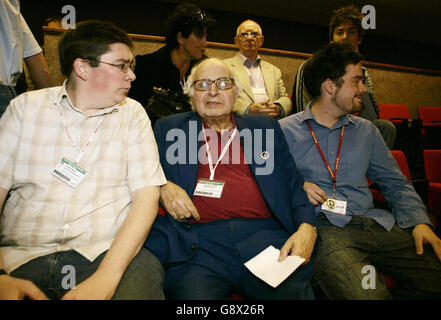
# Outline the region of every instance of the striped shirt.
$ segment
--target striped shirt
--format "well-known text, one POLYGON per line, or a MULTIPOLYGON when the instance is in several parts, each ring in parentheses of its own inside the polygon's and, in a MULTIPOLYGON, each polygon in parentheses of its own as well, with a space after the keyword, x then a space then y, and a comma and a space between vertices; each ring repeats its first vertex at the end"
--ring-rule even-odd
POLYGON ((10 195, 5 204, 1 217, 1 253, 5 270, 9 272, 32 259, 55 252, 73 249, 91 261, 108 249, 131 207, 131 192, 146 186, 158 186, 167 183, 159 161, 156 144, 146 112, 139 103, 129 98, 117 105, 97 111, 88 115, 73 107, 64 86, 24 93, 13 100, 0 120, 0 187, 10 191, 10 195), (63 157, 74 161, 78 155, 74 142, 82 149, 91 137, 93 137, 78 165, 87 171, 84 178, 75 189, 53 175, 52 171, 63 157), (60 107, 68 128, 70 139, 61 117, 60 107), (99 127, 95 137, 92 133, 99 127))

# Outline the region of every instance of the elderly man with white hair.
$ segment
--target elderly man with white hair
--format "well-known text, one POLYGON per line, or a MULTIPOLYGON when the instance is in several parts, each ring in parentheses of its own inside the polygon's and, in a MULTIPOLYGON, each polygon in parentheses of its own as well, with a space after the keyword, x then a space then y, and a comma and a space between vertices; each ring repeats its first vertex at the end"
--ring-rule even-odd
POLYGON ((250 20, 245 20, 238 26, 234 42, 240 51, 234 56, 224 60, 233 73, 238 82, 240 82, 243 89, 234 106, 234 111, 241 114, 258 114, 270 116, 276 118, 281 118, 290 114, 292 107, 292 103, 286 91, 283 81, 280 69, 267 61, 262 60, 258 53, 264 41, 262 30, 257 22, 250 20))
POLYGON ((195 111, 173 115, 159 120, 154 129, 161 161, 168 183, 161 188, 161 200, 165 213, 158 216, 146 245, 160 260, 166 268, 164 288, 167 299, 230 299, 233 291, 246 298, 259 299, 314 299, 310 283, 312 268, 311 256, 316 239, 315 220, 313 209, 302 187, 304 182, 296 167, 278 122, 270 117, 232 114, 232 109, 240 92, 230 70, 224 62, 213 57, 202 62, 194 68, 188 80, 189 94, 195 111), (271 245, 281 250, 278 260, 283 260, 289 255, 297 255, 306 259, 305 263, 276 288, 265 283, 245 268, 244 263, 271 245))

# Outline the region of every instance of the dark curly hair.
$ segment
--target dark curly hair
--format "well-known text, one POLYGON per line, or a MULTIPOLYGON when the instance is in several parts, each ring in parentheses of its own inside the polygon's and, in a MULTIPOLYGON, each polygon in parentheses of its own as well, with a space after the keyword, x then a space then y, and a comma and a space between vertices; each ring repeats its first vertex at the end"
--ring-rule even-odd
POLYGON ((350 64, 357 64, 362 60, 362 56, 352 48, 351 44, 345 43, 329 43, 313 55, 313 57, 306 62, 303 73, 305 85, 306 89, 314 100, 322 95, 321 88, 322 83, 327 79, 332 79, 339 87, 342 83, 342 78, 346 72, 346 66, 350 64))
POLYGON ((365 31, 362 27, 362 23, 363 15, 357 7, 353 5, 349 5, 338 9, 333 11, 333 14, 330 20, 329 29, 329 37, 331 42, 333 39, 334 30, 339 26, 346 22, 350 21, 354 23, 354 24, 358 29, 359 38, 362 39, 364 35, 365 31))
MULTIPOLYGON (((89 20, 77 24, 75 29, 71 29, 63 34, 58 44, 58 49, 61 71, 64 76, 69 77, 73 70, 73 64, 76 58, 91 58, 99 61, 100 56, 107 52, 111 44, 118 43, 126 44, 133 52, 133 45, 132 40, 128 37, 127 33, 110 22, 97 20, 89 20)), ((89 62, 92 67, 97 67, 98 62, 92 60, 89 62)))
POLYGON ((184 4, 178 5, 167 19, 165 31, 166 35, 166 43, 170 48, 174 49, 179 47, 176 37, 180 31, 183 37, 186 38, 192 33, 200 37, 201 37, 205 34, 209 34, 213 33, 216 26, 216 20, 193 4, 185 3, 184 4))

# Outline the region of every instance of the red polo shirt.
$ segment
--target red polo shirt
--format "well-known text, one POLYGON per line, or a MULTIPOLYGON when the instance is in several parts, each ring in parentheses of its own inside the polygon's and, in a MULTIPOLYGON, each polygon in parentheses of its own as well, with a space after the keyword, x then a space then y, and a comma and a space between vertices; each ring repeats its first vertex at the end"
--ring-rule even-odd
MULTIPOLYGON (((271 213, 245 160, 244 152, 240 142, 239 132, 237 131, 235 136, 229 147, 227 152, 219 163, 215 171, 214 180, 225 182, 221 198, 212 198, 200 196, 193 196, 193 202, 201 216, 199 222, 208 222, 222 219, 239 218, 267 218, 271 217, 271 213)), ((204 126, 214 167, 224 147, 233 133, 235 126, 233 116, 233 129, 227 130, 222 134, 208 128, 204 123, 204 126)), ((207 152, 205 142, 203 139, 199 155, 200 161, 197 180, 202 179, 208 180, 210 176, 210 171, 207 158, 207 152)))

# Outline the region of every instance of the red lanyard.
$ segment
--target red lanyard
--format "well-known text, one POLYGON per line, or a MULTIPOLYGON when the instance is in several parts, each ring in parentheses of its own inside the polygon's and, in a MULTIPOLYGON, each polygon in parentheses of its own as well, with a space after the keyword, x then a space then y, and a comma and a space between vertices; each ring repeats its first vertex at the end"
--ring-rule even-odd
POLYGON ((312 128, 308 120, 306 121, 317 148, 332 178, 333 188, 334 198, 336 194, 336 181, 337 173, 339 162, 341 149, 345 126, 342 126, 341 131, 339 143, 336 160, 334 172, 332 172, 332 171, 329 164, 326 159, 319 145, 318 141, 312 128))

